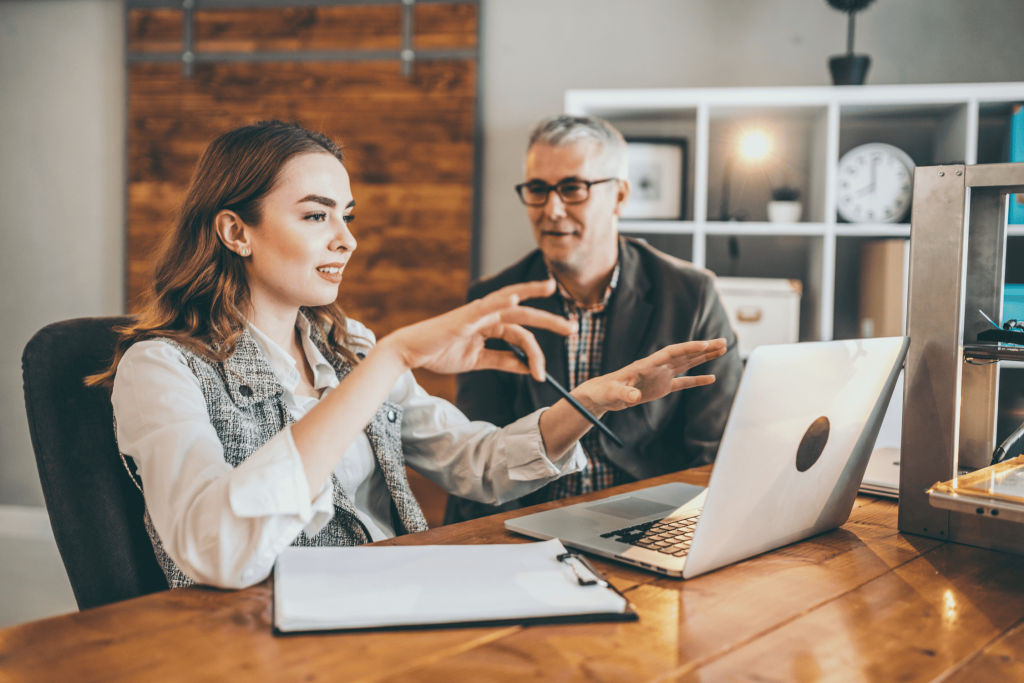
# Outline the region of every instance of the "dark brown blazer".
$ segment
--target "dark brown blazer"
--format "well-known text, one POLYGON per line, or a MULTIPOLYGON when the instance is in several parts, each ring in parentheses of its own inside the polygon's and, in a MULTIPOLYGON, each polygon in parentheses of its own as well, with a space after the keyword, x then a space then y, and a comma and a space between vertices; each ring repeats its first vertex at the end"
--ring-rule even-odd
MULTIPOLYGON (((729 348, 724 356, 691 370, 692 374, 715 374, 715 384, 677 392, 656 401, 605 415, 603 420, 626 444, 622 449, 600 434, 601 448, 614 463, 639 480, 713 462, 742 372, 737 342, 715 288, 713 274, 631 238, 619 236, 620 277, 610 301, 600 374, 610 373, 673 343, 725 337, 729 348)), ((538 409, 555 403, 561 397, 547 385, 535 382, 527 376, 491 371, 481 371, 458 375, 457 405, 468 417, 504 426, 538 409)), ((510 284, 547 278, 547 270, 540 251, 536 250, 511 267, 470 287, 467 300, 472 301, 510 284)), ((546 330, 532 330, 546 357, 548 374, 568 387, 565 339, 546 330)), ((518 500, 496 508, 452 496, 449 501, 445 522, 452 523, 520 507, 518 500)), ((560 315, 565 314, 558 294, 525 304, 560 315)))

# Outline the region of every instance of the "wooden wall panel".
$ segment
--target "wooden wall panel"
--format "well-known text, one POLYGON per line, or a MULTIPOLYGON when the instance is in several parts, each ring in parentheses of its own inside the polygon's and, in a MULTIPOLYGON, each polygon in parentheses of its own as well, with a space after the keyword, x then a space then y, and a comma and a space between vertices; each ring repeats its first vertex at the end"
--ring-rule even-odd
POLYGON ((132 181, 187 179, 200 152, 215 135, 236 126, 266 118, 297 119, 332 136, 343 145, 354 180, 372 183, 425 182, 471 184, 476 71, 473 61, 416 61, 412 77, 402 77, 396 62, 243 63, 195 65, 193 78, 182 78, 180 64, 134 63, 129 70, 129 173, 132 181))
POLYGON ((172 52, 181 50, 182 40, 182 11, 175 9, 132 9, 127 11, 128 51, 133 53, 146 52, 172 52))
MULTIPOLYGON (((192 78, 184 78, 179 63, 134 62, 129 65, 127 296, 130 311, 149 282, 154 248, 168 229, 198 157, 214 137, 235 127, 263 119, 296 120, 331 137, 343 147, 357 205, 353 232, 359 244, 341 287, 341 300, 348 314, 366 324, 380 337, 400 327, 462 304, 469 280, 474 129, 477 72, 475 60, 416 61, 411 77, 402 76, 399 61, 195 63, 192 78)), ((196 50, 211 52, 383 49, 401 48, 401 6, 355 6, 217 11, 195 11, 196 50)), ((476 46, 476 5, 442 4, 415 7, 415 45, 421 48, 461 48, 476 46)), ((137 53, 181 50, 181 13, 177 10, 133 10, 128 13, 129 51, 137 53)), ((431 525, 440 524, 445 494, 419 476, 411 478, 431 525)), ((427 391, 452 400, 455 393, 452 377, 416 373, 427 391)))
POLYGON ((214 52, 227 51, 248 51, 348 50, 361 49, 372 50, 401 49, 402 37, 402 5, 382 6, 364 5, 285 8, 258 10, 201 10, 195 12, 197 50, 214 52))
MULTIPOLYGON (((397 5, 380 7, 355 5, 351 6, 284 8, 259 10, 198 10, 194 12, 196 50, 214 52, 301 50, 396 50, 402 47, 402 8, 397 5)), ((414 5, 414 49, 448 49, 477 47, 478 6, 471 3, 431 3, 414 5)), ((129 50, 133 52, 167 52, 181 50, 182 12, 176 9, 133 9, 128 12, 129 34, 129 50)))
POLYGON ((431 3, 414 5, 414 22, 415 32, 413 44, 415 49, 442 48, 472 48, 478 45, 478 4, 431 3))

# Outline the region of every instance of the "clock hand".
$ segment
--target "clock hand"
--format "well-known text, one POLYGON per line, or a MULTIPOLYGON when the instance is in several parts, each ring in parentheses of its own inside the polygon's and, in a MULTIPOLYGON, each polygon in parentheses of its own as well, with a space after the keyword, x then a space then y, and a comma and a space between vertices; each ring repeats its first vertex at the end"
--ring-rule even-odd
POLYGON ((871 166, 871 183, 857 192, 857 196, 860 197, 874 192, 877 184, 877 165, 880 159, 876 157, 872 159, 871 166))

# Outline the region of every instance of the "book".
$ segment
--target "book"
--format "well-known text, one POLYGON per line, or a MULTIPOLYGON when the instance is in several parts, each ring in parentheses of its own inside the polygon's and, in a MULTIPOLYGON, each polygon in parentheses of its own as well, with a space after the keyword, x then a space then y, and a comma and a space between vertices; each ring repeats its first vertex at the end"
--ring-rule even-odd
POLYGON ((277 634, 329 630, 354 630, 589 621, 632 621, 638 617, 629 603, 581 556, 567 552, 559 540, 522 544, 455 546, 378 546, 322 548, 288 547, 279 555, 274 572, 274 629, 277 634))
POLYGON ((903 336, 905 328, 909 250, 909 241, 902 239, 865 240, 861 245, 859 315, 859 329, 861 338, 903 336))

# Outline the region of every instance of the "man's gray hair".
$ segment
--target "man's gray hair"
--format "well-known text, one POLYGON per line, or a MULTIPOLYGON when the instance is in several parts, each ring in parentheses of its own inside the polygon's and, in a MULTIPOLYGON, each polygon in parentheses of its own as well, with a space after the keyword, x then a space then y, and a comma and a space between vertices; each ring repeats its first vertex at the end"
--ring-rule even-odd
POLYGON ((531 132, 527 152, 536 144, 555 146, 569 145, 584 142, 593 142, 597 144, 602 154, 606 173, 625 180, 628 175, 628 164, 625 139, 610 123, 600 118, 591 116, 575 116, 562 114, 549 117, 539 122, 531 132))

